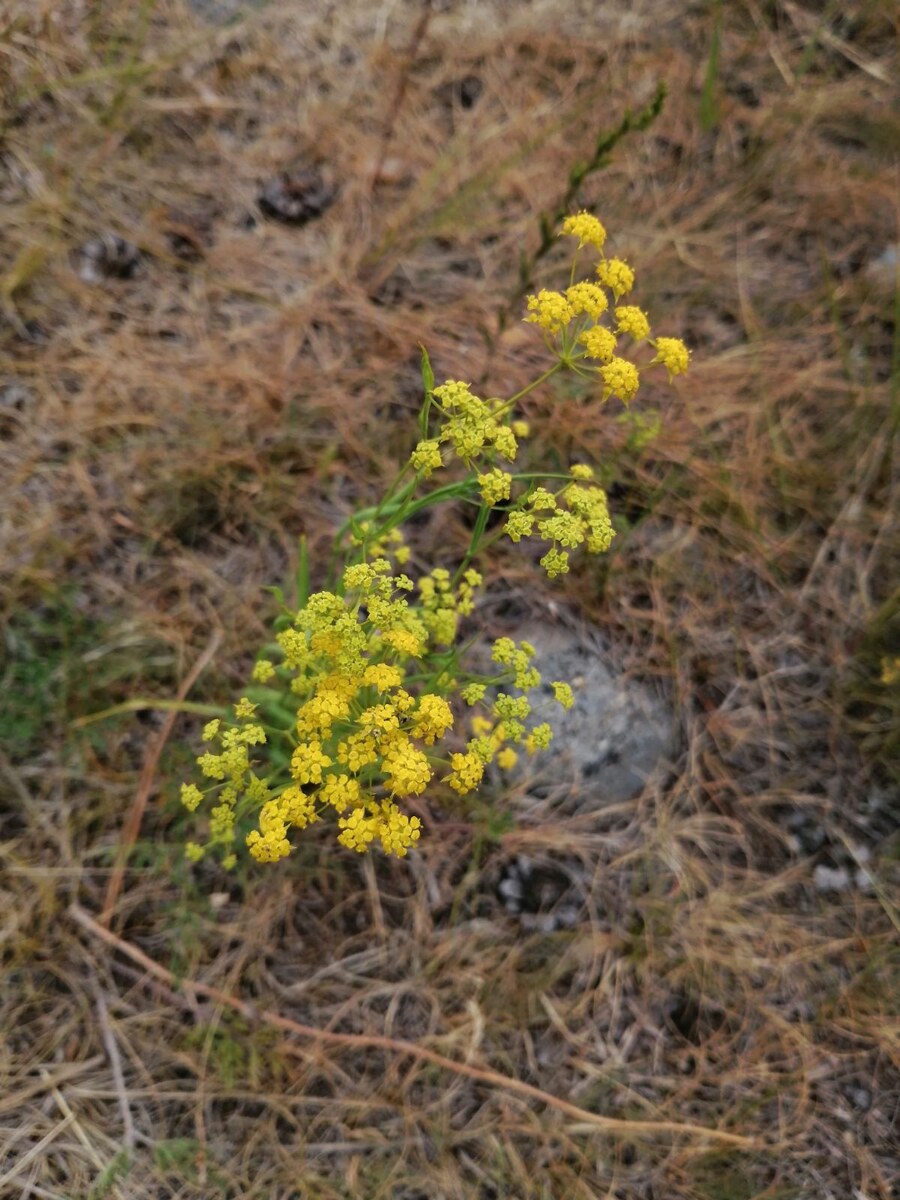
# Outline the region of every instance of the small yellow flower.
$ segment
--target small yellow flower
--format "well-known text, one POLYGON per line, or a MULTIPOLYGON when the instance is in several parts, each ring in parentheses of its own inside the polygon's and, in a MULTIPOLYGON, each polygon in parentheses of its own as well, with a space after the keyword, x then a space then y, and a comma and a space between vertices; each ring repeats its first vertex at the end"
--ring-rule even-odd
POLYGON ((341 817, 338 822, 341 832, 338 837, 338 841, 347 848, 355 850, 360 853, 364 853, 377 834, 379 822, 377 818, 367 813, 366 809, 360 807, 353 810, 348 817, 341 817))
POLYGON ((323 769, 332 765, 332 759, 323 753, 321 742, 312 739, 309 743, 302 743, 294 750, 291 761, 291 772, 294 779, 301 784, 321 784, 323 769))
POLYGON ((411 631, 404 629, 394 629, 386 632, 383 636, 383 641, 397 652, 418 658, 422 650, 421 640, 411 631))
POLYGON ((424 791, 432 777, 432 771, 425 753, 413 745, 404 734, 399 734, 386 748, 382 763, 382 770, 393 794, 402 796, 419 795, 424 791))
POLYGON ((431 745, 453 726, 453 713, 447 701, 438 695, 426 694, 420 698, 411 731, 412 735, 424 741, 426 745, 431 745))
POLYGON ((497 753, 496 760, 497 764, 501 769, 508 770, 514 767, 518 760, 518 756, 515 750, 510 747, 505 747, 497 753))
POLYGON ((583 332, 578 339, 585 347, 585 351, 588 357, 607 363, 613 356, 616 350, 617 342, 615 335, 609 330, 601 326, 597 326, 583 332))
POLYGON ((492 658, 494 662, 500 665, 511 665, 515 659, 516 651, 515 644, 511 638, 507 637, 501 637, 495 640, 492 649, 492 658))
POLYGON ((570 474, 574 480, 587 481, 594 479, 594 470, 589 464, 573 464, 570 468, 570 474))
POLYGON ((439 442, 435 440, 425 440, 418 443, 410 458, 410 463, 415 471, 421 471, 424 477, 428 478, 434 470, 439 469, 443 464, 439 442))
POLYGON ((266 683, 274 677, 275 673, 275 668, 271 661, 265 660, 259 660, 254 666, 252 673, 252 679, 257 682, 266 683))
POLYGON ((518 543, 522 537, 527 537, 531 535, 535 518, 533 514, 519 511, 510 514, 504 527, 504 531, 509 537, 513 543, 518 543))
POLYGON ((649 335, 650 331, 649 321, 645 313, 638 306, 624 306, 615 308, 615 314, 617 321, 617 328, 620 333, 626 333, 631 335, 635 341, 641 341, 649 335))
POLYGON ((493 725, 492 721, 482 715, 474 715, 471 720, 471 727, 473 734, 477 737, 482 737, 491 733, 493 729, 493 725))
POLYGON ((537 749, 547 749, 552 741, 553 735, 552 729, 546 722, 535 727, 531 732, 530 737, 537 749))
POLYGON ((561 236, 573 236, 579 238, 579 249, 588 244, 595 246, 598 250, 602 250, 606 239, 606 231, 599 219, 589 212, 583 210, 578 213, 567 217, 563 223, 561 236))
POLYGON ((191 812, 195 811, 203 799, 200 789, 195 784, 182 784, 181 789, 180 796, 182 804, 191 812))
POLYGON ((568 683, 557 681, 551 684, 553 691, 555 700, 565 709, 571 709, 574 704, 574 698, 571 687, 568 683))
POLYGON ((204 848, 195 842, 190 841, 185 844, 185 855, 189 861, 196 863, 200 861, 204 856, 205 852, 204 848))
POLYGON ((566 292, 566 298, 572 309, 574 315, 586 314, 596 321, 607 309, 608 301, 605 294, 600 287, 595 284, 585 281, 570 286, 566 292))
POLYGON ((370 665, 363 673, 362 680, 364 685, 373 686, 382 693, 399 686, 403 679, 403 674, 396 666, 382 663, 370 665))
POLYGON ((601 283, 612 291, 616 299, 632 290, 634 283, 634 273, 631 267, 623 260, 614 258, 601 261, 596 268, 596 273, 601 283))
POLYGON ((652 361, 663 363, 668 369, 670 380, 673 376, 686 373, 689 367, 690 353, 682 339, 663 337, 659 337, 655 339, 656 358, 652 361))
POLYGON ((484 760, 472 750, 466 753, 454 753, 451 757, 450 763, 452 770, 446 781, 452 789, 462 796, 476 789, 483 778, 484 769, 484 760))
POLYGON ((214 719, 206 724, 202 731, 202 741, 211 741, 217 737, 221 723, 219 719, 214 719))
POLYGON ((557 501, 555 496, 546 489, 542 487, 537 487, 529 496, 527 501, 530 507, 534 512, 547 511, 554 511, 557 507, 557 501))
POLYGON ((482 496, 486 504, 493 506, 510 497, 511 485, 511 475, 495 467, 490 472, 478 476, 477 479, 482 496))
POLYGON ((254 715, 257 706, 244 697, 234 707, 236 718, 248 718, 254 715))
POLYGON ((607 364, 599 368, 599 372, 604 381, 603 400, 615 395, 627 404, 633 399, 638 390, 639 384, 639 373, 634 364, 623 358, 615 357, 607 364))
POLYGON ((575 313, 566 297, 560 293, 543 289, 536 295, 527 296, 529 315, 524 319, 528 322, 537 324, 551 334, 557 333, 573 319, 575 313))
POLYGON ((540 559, 540 564, 545 570, 549 578, 552 579, 569 572, 568 554, 553 547, 540 559))
POLYGON ((335 808, 338 813, 342 813, 349 807, 359 805, 362 793, 359 781, 349 776, 343 775, 331 775, 324 782, 318 793, 318 797, 324 802, 335 808))

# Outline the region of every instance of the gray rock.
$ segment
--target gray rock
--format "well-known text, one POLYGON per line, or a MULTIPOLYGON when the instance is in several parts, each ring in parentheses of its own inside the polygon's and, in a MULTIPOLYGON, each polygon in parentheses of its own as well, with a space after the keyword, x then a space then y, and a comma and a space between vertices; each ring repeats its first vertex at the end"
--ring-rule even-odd
POLYGON ((551 777, 554 789, 564 783, 572 784, 572 801, 580 809, 622 801, 638 793, 656 769, 673 754, 677 740, 677 723, 670 708, 655 690, 628 677, 612 665, 609 642, 600 631, 586 627, 566 628, 558 624, 530 622, 515 632, 517 640, 531 641, 537 651, 535 661, 544 682, 531 696, 534 722, 549 721, 555 732, 551 747, 533 760, 536 778, 528 784, 532 792, 540 788, 540 776, 551 777), (553 698, 552 681, 570 682, 576 700, 573 708, 565 712, 553 698))
POLYGON ((239 20, 249 10, 263 7, 267 0, 188 0, 188 6, 197 16, 213 25, 224 26, 239 20))
POLYGON ((813 883, 817 890, 839 892, 847 890, 851 885, 851 875, 844 867, 832 868, 824 864, 820 864, 815 867, 813 874, 813 883))
POLYGON ((892 291, 896 287, 898 276, 898 245, 894 243, 889 245, 877 256, 867 262, 864 269, 865 276, 869 282, 888 291, 892 291))

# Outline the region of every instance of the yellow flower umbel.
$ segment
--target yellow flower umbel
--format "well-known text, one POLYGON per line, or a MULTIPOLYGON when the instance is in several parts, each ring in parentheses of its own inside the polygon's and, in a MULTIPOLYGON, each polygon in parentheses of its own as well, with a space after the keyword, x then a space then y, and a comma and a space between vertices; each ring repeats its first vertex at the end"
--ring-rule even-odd
POLYGON ((632 290, 635 279, 634 271, 625 261, 615 258, 601 261, 596 268, 596 273, 601 284, 609 289, 617 300, 632 290))
POLYGON ((555 291, 541 290, 538 294, 527 297, 528 316, 525 318, 527 322, 536 324, 550 334, 559 333, 576 315, 572 305, 565 295, 555 291))
POLYGON ((571 236, 579 238, 579 249, 589 244, 602 251, 606 238, 606 231, 599 219, 586 211, 582 211, 565 219, 562 227, 561 236, 571 236))
POLYGON ((673 376, 686 373, 689 365, 690 353, 682 340, 675 338, 659 337, 655 339, 656 358, 652 361, 661 363, 667 367, 670 380, 673 376))

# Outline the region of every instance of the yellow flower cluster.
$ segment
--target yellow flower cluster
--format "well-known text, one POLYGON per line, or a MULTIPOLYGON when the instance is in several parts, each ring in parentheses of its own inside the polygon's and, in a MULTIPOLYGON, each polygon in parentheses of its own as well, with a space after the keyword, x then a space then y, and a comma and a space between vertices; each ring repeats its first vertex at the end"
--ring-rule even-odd
POLYGON ((606 230, 598 218, 584 210, 570 216, 564 220, 561 235, 579 237, 579 248, 589 244, 602 251, 606 238, 606 230))
POLYGON ((550 579, 569 571, 568 551, 584 545, 591 554, 600 554, 608 549, 615 535, 610 517, 606 493, 601 487, 589 483, 594 472, 587 464, 575 464, 571 469, 572 481, 555 494, 540 486, 528 494, 520 507, 510 513, 503 530, 516 543, 535 534, 552 545, 540 560, 550 579))
MULTIPOLYGON (((204 729, 204 739, 218 744, 197 761, 218 800, 209 815, 210 846, 226 849, 231 863, 237 826, 251 817, 256 825, 244 839, 254 860, 273 864, 291 853, 291 832, 317 823, 328 810, 336 814, 339 843, 360 853, 379 843, 385 853, 403 857, 420 837, 421 819, 403 812, 397 801, 421 795, 437 775, 461 796, 479 787, 487 763, 516 741, 531 746, 545 736, 541 729, 527 731, 524 721, 531 709, 525 696, 500 695, 493 703, 492 737, 474 736, 461 748, 440 749, 456 724, 451 704, 422 674, 422 664, 438 645, 454 643, 458 619, 471 611, 483 577, 470 567, 457 582, 439 567, 415 583, 406 576, 394 574, 389 558, 353 564, 344 570, 341 593, 316 592, 276 639, 284 657, 281 669, 271 664, 273 677, 291 674, 290 689, 297 699, 288 784, 277 789, 257 772, 249 750, 266 742, 266 731, 256 721, 257 704, 244 697, 234 708, 234 723, 214 719, 204 729)), ((503 639, 495 645, 494 660, 506 669, 501 676, 523 691, 537 686, 541 678, 530 662, 534 648, 503 639)), ((460 684, 444 672, 442 688, 461 691, 468 703, 486 702, 488 683, 460 684)), ((205 797, 195 784, 184 784, 181 802, 193 813, 205 797)), ((187 852, 192 859, 201 858, 206 848, 192 842, 187 852)))
POLYGON ((468 384, 450 380, 432 390, 432 399, 444 421, 436 437, 421 440, 416 446, 410 458, 410 465, 425 478, 444 464, 440 446, 449 442, 458 457, 470 466, 482 455, 487 454, 492 461, 497 454, 508 462, 514 462, 518 449, 515 425, 505 422, 502 413, 504 406, 500 401, 488 402, 473 394, 468 384))
MULTIPOLYGON (((615 396, 628 405, 639 389, 640 372, 636 363, 617 355, 618 335, 629 335, 636 344, 649 339, 656 352, 650 364, 665 364, 670 377, 687 372, 690 353, 680 339, 663 337, 650 340, 651 324, 642 309, 634 305, 619 305, 618 301, 633 289, 635 278, 633 269, 623 259, 601 257, 596 267, 596 283, 588 281, 573 283, 564 293, 543 289, 527 298, 527 322, 539 325, 551 345, 554 338, 560 338, 557 350, 562 361, 574 366, 584 360, 594 360, 602 364, 596 368, 602 383, 602 400, 615 396), (614 299, 614 330, 598 323, 609 309, 608 291, 614 299)), ((563 220, 561 235, 578 238, 578 249, 591 245, 602 253, 606 240, 606 231, 600 220, 583 210, 563 220)), ((554 555, 554 567, 563 570, 554 555)))

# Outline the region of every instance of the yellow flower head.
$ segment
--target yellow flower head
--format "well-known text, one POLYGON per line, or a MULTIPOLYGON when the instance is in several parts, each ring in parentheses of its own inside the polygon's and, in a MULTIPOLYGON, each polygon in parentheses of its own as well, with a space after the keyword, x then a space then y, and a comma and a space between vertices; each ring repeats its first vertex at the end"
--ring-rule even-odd
POLYGON ((195 811, 203 799, 202 793, 196 785, 192 784, 182 784, 181 789, 180 796, 182 804, 191 812, 195 811))
POLYGON ((541 565, 545 570, 549 578, 552 579, 569 571, 568 555, 566 551, 560 551, 553 546, 540 560, 541 565))
POLYGON ((435 694, 424 694, 419 701, 411 732, 414 737, 421 738, 427 745, 431 745, 453 726, 453 712, 446 700, 435 694))
POLYGON ((617 328, 620 333, 626 333, 631 335, 635 341, 641 341, 650 334, 650 325, 645 313, 638 306, 623 306, 615 308, 615 314, 617 321, 617 328))
POLYGON ((484 769, 484 761, 478 754, 471 750, 465 753, 453 753, 450 761, 452 769, 446 781, 452 789, 462 796, 476 789, 483 778, 484 769))
POLYGON ((511 475, 495 467, 490 472, 478 476, 478 482, 482 496, 486 504, 493 506, 510 497, 511 483, 511 475))
POLYGON ((528 315, 524 320, 538 325, 549 333, 556 334, 569 323, 576 314, 565 296, 558 292, 546 290, 540 290, 537 296, 531 295, 527 297, 528 315))
POLYGON ((585 281, 570 286, 566 292, 566 298, 572 308, 574 315, 586 314, 594 320, 598 319, 608 308, 608 301, 605 294, 601 288, 595 284, 585 281))
POLYGON ((601 326, 597 326, 583 332, 578 339, 585 347, 585 351, 588 357, 607 363, 613 356, 616 350, 617 342, 615 335, 609 330, 601 326))
POLYGON ((660 337, 655 340, 656 358, 652 361, 662 363, 667 367, 670 378, 677 375, 686 373, 689 367, 690 353, 682 339, 664 337, 660 337))
POLYGON ((294 750, 291 761, 291 772, 294 779, 301 784, 317 784, 321 782, 323 769, 332 765, 332 760, 323 752, 321 744, 318 740, 313 740, 300 745, 294 750))
POLYGON ((599 368, 599 372, 604 381, 603 400, 615 395, 627 404, 633 399, 638 390, 639 384, 639 374, 637 368, 629 361, 615 356, 609 363, 599 368))
POLYGON ((348 775, 331 775, 324 782, 318 792, 319 799, 333 807, 338 813, 342 813, 349 807, 359 805, 362 793, 359 781, 348 775))
POLYGON ((533 513, 519 511, 510 514, 504 527, 504 531, 513 543, 517 543, 523 538, 531 535, 535 519, 533 513))
POLYGON ((402 796, 419 795, 424 791, 432 777, 432 771, 426 754, 411 743, 405 734, 399 734, 387 745, 382 763, 382 770, 393 794, 402 796))
POLYGON ((443 465, 439 442, 435 440, 425 440, 418 443, 410 458, 410 463, 415 471, 421 471, 424 477, 428 478, 434 470, 438 469, 443 465))
POLYGON ((586 211, 582 210, 578 213, 567 217, 563 223, 561 236, 573 236, 579 238, 579 248, 589 244, 595 246, 598 250, 602 250, 606 239, 606 230, 598 218, 586 211))
POLYGON ((616 299, 632 290, 634 283, 634 273, 631 267, 623 260, 614 258, 601 261, 596 268, 596 273, 601 283, 612 291, 616 299))

